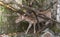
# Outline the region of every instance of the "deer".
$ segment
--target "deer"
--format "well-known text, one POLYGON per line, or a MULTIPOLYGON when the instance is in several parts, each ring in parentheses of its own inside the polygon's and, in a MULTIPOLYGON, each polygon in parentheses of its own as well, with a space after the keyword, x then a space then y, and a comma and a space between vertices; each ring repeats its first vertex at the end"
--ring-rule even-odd
MULTIPOLYGON (((34 32, 35 35, 36 31, 36 28, 35 30, 37 21, 36 19, 33 15, 29 16, 27 16, 24 14, 20 15, 22 14, 17 13, 19 17, 14 21, 17 23, 18 23, 23 20, 27 21, 28 23, 29 21, 29 25, 26 31, 25 32, 26 35, 33 24, 34 30, 33 28, 34 32), (33 17, 32 18, 32 16, 33 16, 33 17)), ((41 12, 39 12, 45 15, 50 18, 51 18, 51 13, 48 9, 47 11, 41 12)), ((38 18, 39 22, 45 21, 45 20, 39 17, 38 18)), ((38 14, 39 14, 39 13, 38 12, 38 14)))

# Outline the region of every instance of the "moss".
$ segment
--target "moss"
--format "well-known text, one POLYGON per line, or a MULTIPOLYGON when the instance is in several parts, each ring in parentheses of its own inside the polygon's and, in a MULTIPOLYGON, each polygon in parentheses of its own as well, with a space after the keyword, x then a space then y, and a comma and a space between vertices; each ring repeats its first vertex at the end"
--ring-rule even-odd
POLYGON ((56 25, 55 25, 50 28, 53 32, 57 33, 55 32, 59 33, 60 32, 60 28, 59 30, 56 25))

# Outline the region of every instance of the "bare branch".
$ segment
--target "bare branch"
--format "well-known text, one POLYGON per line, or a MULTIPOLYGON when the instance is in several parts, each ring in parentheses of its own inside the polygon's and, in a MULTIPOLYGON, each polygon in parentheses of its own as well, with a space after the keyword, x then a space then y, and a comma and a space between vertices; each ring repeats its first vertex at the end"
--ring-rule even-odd
POLYGON ((43 33, 41 32, 52 25, 49 25, 50 21, 51 22, 50 20, 46 22, 44 27, 37 32, 37 34, 39 33, 43 33), (46 23, 47 23, 47 24, 46 25, 46 23))

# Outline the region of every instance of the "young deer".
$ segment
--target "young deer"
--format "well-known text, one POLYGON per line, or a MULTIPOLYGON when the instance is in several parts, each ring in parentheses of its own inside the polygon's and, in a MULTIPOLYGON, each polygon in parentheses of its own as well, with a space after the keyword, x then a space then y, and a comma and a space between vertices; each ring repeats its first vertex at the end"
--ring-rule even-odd
POLYGON ((18 19, 14 22, 18 23, 23 20, 27 21, 28 23, 29 21, 29 25, 27 31, 24 33, 28 34, 27 33, 31 27, 33 23, 34 25, 33 24, 34 28, 34 34, 36 32, 35 27, 35 26, 37 22, 35 18, 31 18, 31 16, 29 17, 30 16, 25 16, 25 14, 23 15, 18 14, 19 18, 16 18, 18 19))
MULTIPOLYGON (((33 23, 34 30, 34 33, 36 33, 35 27, 37 22, 36 18, 34 17, 31 16, 33 15, 29 16, 25 16, 25 14, 22 15, 18 14, 18 16, 19 16, 15 22, 18 23, 23 20, 24 20, 30 23, 29 24, 29 25, 26 32, 25 33, 27 34, 33 23)), ((45 15, 46 15, 46 16, 51 18, 51 12, 47 11, 43 12, 40 12, 45 15)), ((39 21, 39 22, 46 21, 44 19, 38 17, 39 21)))

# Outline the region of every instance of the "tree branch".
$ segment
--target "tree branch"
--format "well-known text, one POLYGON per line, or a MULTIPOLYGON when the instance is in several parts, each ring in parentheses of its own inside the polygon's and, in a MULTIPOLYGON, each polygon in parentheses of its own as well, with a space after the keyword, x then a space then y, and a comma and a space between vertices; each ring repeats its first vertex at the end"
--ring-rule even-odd
POLYGON ((45 30, 46 28, 49 28, 51 25, 48 24, 51 22, 50 20, 45 23, 45 26, 37 32, 37 35, 38 33, 42 33, 43 30, 45 30), (47 22, 48 22, 48 23, 47 22), (47 23, 47 24, 46 23, 47 23))
POLYGON ((16 11, 18 10, 5 3, 1 1, 0 0, 0 5, 4 6, 9 9, 15 12, 16 11))

